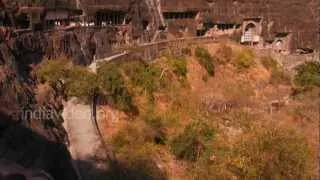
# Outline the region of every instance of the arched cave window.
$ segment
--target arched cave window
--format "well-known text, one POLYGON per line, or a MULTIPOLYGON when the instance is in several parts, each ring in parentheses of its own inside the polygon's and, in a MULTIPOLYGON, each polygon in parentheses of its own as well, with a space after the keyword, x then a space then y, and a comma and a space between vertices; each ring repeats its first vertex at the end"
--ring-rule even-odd
POLYGON ((256 34, 256 25, 252 23, 248 23, 250 24, 247 24, 245 28, 244 37, 245 41, 250 42, 251 42, 255 39, 253 39, 256 34))

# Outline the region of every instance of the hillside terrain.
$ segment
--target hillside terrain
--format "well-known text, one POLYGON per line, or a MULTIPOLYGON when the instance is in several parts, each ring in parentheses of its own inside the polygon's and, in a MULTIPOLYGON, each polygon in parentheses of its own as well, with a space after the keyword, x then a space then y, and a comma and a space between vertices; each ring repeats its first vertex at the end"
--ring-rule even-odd
MULTIPOLYGON (((124 170, 124 174, 129 174, 127 178, 146 176, 152 179, 268 179, 282 178, 287 179, 311 179, 315 178, 317 133, 317 123, 319 99, 319 87, 305 92, 298 90, 292 79, 272 57, 259 56, 250 50, 231 44, 224 45, 205 45, 201 47, 192 47, 184 57, 176 58, 168 55, 155 61, 144 70, 136 66, 139 62, 125 62, 120 64, 121 70, 129 80, 128 86, 133 94, 134 101, 139 110, 139 115, 134 117, 119 113, 111 107, 111 115, 101 121, 105 138, 115 151, 118 159, 127 169, 143 170, 142 174, 132 174, 124 170), (206 58, 211 59, 206 63, 206 58), (213 67, 209 64, 213 61, 213 67)), ((110 112, 110 106, 101 107, 106 112, 110 112)))
MULTIPOLYGON (((165 35, 159 32, 163 24, 157 2, 161 4, 164 12, 204 11, 204 19, 219 24, 241 24, 245 18, 262 17, 262 36, 266 43, 270 43, 278 33, 293 33, 293 50, 298 48, 316 50, 320 47, 318 30, 316 0, 223 0, 180 1, 176 0, 114 0, 0 0, 0 18, 3 25, 0 30, 0 179, 11 174, 23 174, 30 179, 36 178, 65 180, 88 179, 206 180, 211 179, 317 179, 319 128, 320 63, 317 52, 308 54, 287 54, 257 47, 240 45, 235 42, 236 36, 226 40, 224 36, 195 38, 203 41, 184 41, 169 33, 165 35), (106 26, 101 23, 100 27, 85 25, 77 27, 56 27, 52 29, 31 28, 23 29, 15 23, 21 20, 20 6, 39 6, 66 11, 76 7, 77 1, 88 18, 97 18, 95 12, 100 9, 120 11, 124 18, 123 24, 106 26), (157 42, 161 37, 174 40, 157 42), (125 55, 109 61, 120 53, 125 55), (153 33, 158 36, 149 37, 153 33)), ((172 19, 171 23, 179 35, 182 24, 172 19)), ((192 27, 199 19, 186 20, 192 27)), ((37 9, 29 8, 30 12, 37 9)))
POLYGON ((97 94, 98 124, 107 149, 113 151, 116 164, 112 164, 109 170, 102 171, 100 177, 114 179, 258 179, 314 179, 316 175, 317 124, 319 99, 319 70, 320 66, 318 62, 309 62, 297 67, 297 75, 286 71, 279 61, 270 55, 263 55, 251 49, 227 41, 223 43, 192 45, 184 49, 182 56, 175 56, 169 50, 161 57, 151 62, 146 62, 136 59, 102 63, 95 74, 77 66, 72 66, 63 58, 53 61, 44 61, 34 70, 38 77, 56 88, 60 78, 65 82, 64 93, 67 97, 75 96, 85 101, 90 100, 93 90, 97 94))

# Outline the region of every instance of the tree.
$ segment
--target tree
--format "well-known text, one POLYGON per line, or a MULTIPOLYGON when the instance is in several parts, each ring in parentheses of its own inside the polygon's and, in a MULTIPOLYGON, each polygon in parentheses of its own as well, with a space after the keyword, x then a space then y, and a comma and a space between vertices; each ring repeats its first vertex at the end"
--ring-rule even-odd
POLYGON ((126 86, 125 80, 120 72, 118 67, 115 64, 111 63, 102 63, 97 72, 98 80, 98 85, 101 91, 105 96, 109 105, 111 105, 117 108, 126 112, 132 112, 136 109, 133 103, 132 97, 127 87, 126 86))

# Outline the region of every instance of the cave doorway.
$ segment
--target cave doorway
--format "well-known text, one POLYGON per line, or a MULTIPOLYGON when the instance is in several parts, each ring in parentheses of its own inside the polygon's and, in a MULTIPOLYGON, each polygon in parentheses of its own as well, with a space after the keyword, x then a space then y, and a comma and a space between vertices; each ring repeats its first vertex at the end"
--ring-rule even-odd
POLYGON ((149 21, 144 20, 140 23, 142 23, 142 26, 143 30, 150 30, 149 27, 149 21))
POLYGON ((195 11, 185 11, 183 12, 164 12, 163 15, 165 19, 195 19, 195 18, 197 14, 197 12, 195 11))
POLYGON ((244 41, 249 42, 253 42, 254 40, 254 36, 255 36, 257 32, 257 28, 255 24, 251 23, 250 23, 246 25, 244 33, 244 41))
POLYGON ((26 29, 30 27, 30 17, 29 19, 28 14, 24 13, 19 14, 16 18, 17 28, 20 29, 26 29))
POLYGON ((107 11, 100 11, 96 12, 95 17, 95 25, 100 26, 115 26, 122 25, 127 22, 125 22, 125 13, 121 11, 109 11, 105 10, 107 11))
POLYGON ((222 31, 236 28, 240 28, 239 27, 237 24, 229 23, 219 23, 215 24, 217 28, 217 29, 222 31))
POLYGON ((283 48, 283 41, 281 40, 277 40, 274 45, 275 45, 274 50, 277 52, 281 52, 283 48))

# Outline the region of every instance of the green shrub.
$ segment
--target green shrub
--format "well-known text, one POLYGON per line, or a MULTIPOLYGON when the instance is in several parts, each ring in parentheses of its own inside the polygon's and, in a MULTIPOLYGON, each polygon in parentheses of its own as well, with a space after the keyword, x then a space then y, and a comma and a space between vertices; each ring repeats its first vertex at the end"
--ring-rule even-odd
POLYGON ((60 59, 53 60, 49 60, 47 59, 41 62, 36 70, 36 76, 42 80, 46 81, 47 82, 52 86, 54 87, 64 79, 68 76, 69 69, 68 64, 68 60, 64 58, 58 58, 60 59))
POLYGON ((166 138, 166 132, 165 128, 166 128, 165 124, 165 120, 164 117, 157 115, 154 113, 150 112, 145 115, 147 116, 144 116, 144 120, 147 125, 151 127, 154 141, 157 144, 165 144, 166 138))
POLYGON ((193 161, 197 161, 207 148, 207 143, 215 137, 215 130, 208 125, 207 123, 199 122, 198 123, 194 123, 187 126, 182 133, 172 140, 171 144, 171 148, 172 152, 177 158, 182 159, 193 161))
POLYGON ((181 77, 186 78, 188 71, 187 66, 187 62, 185 58, 184 57, 176 58, 172 57, 168 57, 169 63, 173 71, 177 76, 181 77))
POLYGON ((135 77, 131 77, 135 85, 142 87, 142 88, 150 94, 152 94, 158 89, 157 82, 160 78, 161 72, 158 68, 148 65, 144 67, 139 68, 137 72, 137 76, 135 77))
POLYGON ((164 122, 161 116, 156 115, 153 113, 146 113, 148 114, 144 117, 144 121, 147 122, 145 123, 152 127, 156 129, 163 129, 164 127, 164 122))
POLYGON ((99 68, 97 72, 98 80, 99 87, 106 97, 108 104, 114 106, 118 109, 122 110, 126 112, 131 112, 136 109, 133 103, 132 96, 126 86, 125 80, 121 73, 120 73, 119 69, 117 65, 113 63, 102 63, 99 68))
POLYGON ((112 63, 102 63, 98 70, 97 75, 90 72, 84 67, 68 64, 68 60, 64 59, 60 59, 56 60, 47 60, 40 64, 36 72, 37 76, 50 84, 53 88, 57 90, 62 91, 69 97, 75 96, 81 98, 85 100, 89 100, 94 93, 99 93, 105 95, 108 104, 120 110, 127 112, 134 112, 136 109, 133 104, 132 97, 128 90, 126 86, 125 80, 121 74, 118 67, 112 63))
POLYGON ((214 76, 215 72, 213 61, 213 57, 211 55, 208 50, 200 47, 196 47, 195 51, 195 55, 200 65, 205 68, 210 76, 214 76))
POLYGON ((145 91, 153 100, 153 95, 156 91, 167 87, 168 83, 165 78, 161 78, 161 69, 156 66, 156 65, 152 64, 148 64, 141 61, 133 61, 121 65, 124 70, 125 74, 129 77, 131 84, 136 87, 140 87, 144 93, 145 91))
POLYGON ((88 99, 94 95, 92 94, 98 90, 97 77, 96 75, 90 72, 82 67, 73 67, 70 71, 68 77, 65 82, 66 86, 66 95, 69 97, 73 97, 73 96, 81 98, 86 100, 90 100, 88 99))
POLYGON ((73 97, 73 96, 87 100, 92 96, 95 90, 97 90, 97 82, 96 75, 90 72, 83 67, 78 66, 69 64, 68 60, 64 58, 59 58, 55 60, 45 60, 41 63, 36 71, 37 77, 43 80, 48 83, 57 91, 62 92, 69 97, 73 97))
POLYGON ((251 67, 255 64, 254 57, 255 59, 255 56, 252 50, 248 49, 244 49, 246 50, 239 51, 236 56, 234 62, 234 64, 237 68, 241 70, 242 69, 247 69, 251 67))
POLYGON ((310 162, 311 152, 306 140, 294 131, 276 127, 268 127, 266 128, 258 128, 255 132, 248 136, 243 136, 233 147, 230 168, 240 179, 306 179, 310 178, 310 162))
POLYGON ((301 87, 306 88, 311 88, 315 86, 316 86, 320 87, 320 63, 318 62, 308 62, 302 65, 297 68, 297 73, 294 78, 294 80, 295 84, 301 87))

